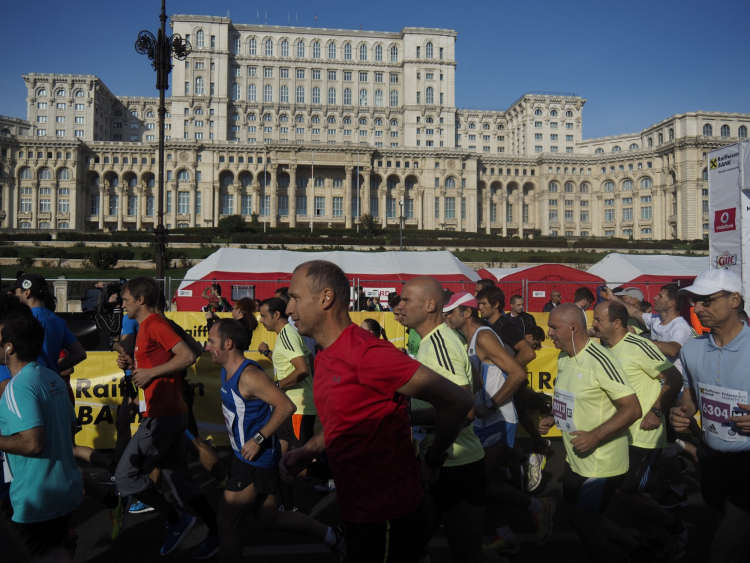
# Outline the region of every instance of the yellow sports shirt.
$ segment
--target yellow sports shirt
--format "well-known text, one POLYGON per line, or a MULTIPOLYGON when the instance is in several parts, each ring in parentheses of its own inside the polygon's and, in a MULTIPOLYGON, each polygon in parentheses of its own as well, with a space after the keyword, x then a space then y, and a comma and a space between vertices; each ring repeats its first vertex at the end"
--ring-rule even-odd
POLYGON ((597 478, 614 476, 624 474, 629 468, 628 441, 627 432, 623 432, 598 445, 595 450, 580 454, 570 441, 576 438, 568 433, 576 430, 591 431, 610 419, 617 411, 612 401, 630 395, 634 392, 617 360, 600 344, 590 340, 575 357, 569 357, 567 353, 561 352, 558 358, 558 371, 555 383, 553 410, 557 427, 561 430, 568 462, 574 472, 584 477, 597 478))
POLYGON ((305 358, 310 374, 296 386, 285 389, 285 393, 297 407, 296 414, 317 414, 313 399, 313 371, 310 365, 309 356, 310 352, 304 343, 297 330, 291 324, 287 324, 278 335, 272 358, 274 367, 274 381, 283 380, 295 370, 290 360, 301 356, 305 358))
MULTIPOLYGON (((631 386, 638 397, 644 417, 650 410, 661 392, 662 387, 658 375, 673 366, 652 342, 645 338, 632 334, 628 334, 615 346, 609 349, 610 353, 619 361, 631 386)), ((642 418, 638 419, 629 429, 629 443, 635 446, 648 449, 666 448, 666 423, 663 416, 661 426, 656 429, 647 431, 640 428, 642 418)))
MULTIPOLYGON (((464 344, 452 329, 443 323, 421 340, 417 360, 421 363, 459 386, 468 386, 473 391, 471 365, 464 344)), ((462 429, 456 440, 449 449, 445 466, 456 466, 465 465, 480 460, 485 456, 480 442, 475 433, 471 424, 462 429)), ((420 443, 420 453, 423 457, 434 440, 434 434, 428 434, 420 443)), ((433 407, 429 403, 412 398, 412 410, 425 409, 433 407)))

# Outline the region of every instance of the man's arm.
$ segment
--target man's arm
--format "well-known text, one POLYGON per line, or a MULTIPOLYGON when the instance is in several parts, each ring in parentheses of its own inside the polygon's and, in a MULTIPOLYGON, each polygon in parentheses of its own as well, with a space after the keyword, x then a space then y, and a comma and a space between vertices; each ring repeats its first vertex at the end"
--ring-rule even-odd
POLYGON ((509 355, 495 335, 483 329, 478 336, 477 341, 478 344, 477 349, 480 359, 484 362, 490 362, 501 369, 507 376, 505 381, 499 391, 492 397, 492 401, 496 406, 503 403, 513 395, 523 384, 527 377, 525 370, 509 355))
POLYGON ((165 363, 148 369, 135 369, 132 376, 133 382, 139 387, 144 388, 148 386, 153 379, 179 372, 194 364, 196 360, 196 356, 190 348, 184 341, 180 340, 171 350, 173 357, 165 363))
POLYGON ((527 340, 523 337, 513 348, 517 352, 514 359, 521 367, 526 365, 536 358, 536 353, 527 340))
POLYGON ((643 320, 644 314, 639 308, 632 305, 621 300, 619 301, 627 308, 630 318, 632 318, 642 322, 643 320))
POLYGON ((697 412, 697 406, 698 402, 692 386, 685 386, 684 391, 674 407, 670 410, 669 419, 673 429, 677 432, 687 432, 691 421, 697 412))
MULTIPOLYGON (((663 382, 660 393, 651 408, 668 412, 674 404, 682 387, 682 374, 673 366, 659 373, 659 379, 663 379, 663 382)), ((640 427, 645 430, 651 430, 661 427, 662 418, 650 411, 644 414, 640 427)))
POLYGON ((58 361, 58 370, 62 372, 66 371, 87 359, 87 353, 81 344, 77 340, 72 343, 65 346, 65 350, 67 351, 67 355, 58 361))
POLYGON ((7 436, 0 436, 0 451, 10 454, 25 456, 31 456, 39 454, 44 448, 46 443, 44 430, 44 426, 38 426, 7 436))
POLYGON ((612 401, 618 411, 608 420, 591 431, 578 431, 570 432, 570 436, 576 436, 570 442, 581 454, 595 449, 597 445, 616 434, 625 430, 642 416, 642 411, 637 397, 634 393, 612 401))
POLYGON ((683 346, 679 343, 674 341, 666 342, 662 342, 654 340, 650 341, 666 356, 673 358, 679 356, 680 351, 683 346))
POLYGON ((310 373, 307 360, 305 356, 299 356, 290 360, 291 364, 295 368, 293 372, 283 379, 278 381, 279 388, 284 389, 288 389, 297 385, 311 374, 310 373))

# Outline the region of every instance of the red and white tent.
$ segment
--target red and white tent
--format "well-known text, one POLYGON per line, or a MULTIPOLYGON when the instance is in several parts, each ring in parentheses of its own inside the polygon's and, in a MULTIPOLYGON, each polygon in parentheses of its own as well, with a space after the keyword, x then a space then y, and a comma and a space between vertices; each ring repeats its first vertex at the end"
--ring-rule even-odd
POLYGON ((234 302, 233 298, 252 287, 254 297, 262 300, 273 296, 276 288, 288 286, 295 268, 302 263, 312 260, 328 260, 340 266, 353 285, 358 284, 368 290, 368 294, 387 296, 388 290, 400 293, 403 283, 417 276, 433 276, 446 288, 455 291, 474 291, 475 282, 481 278, 476 272, 464 264, 448 251, 399 252, 352 252, 348 251, 314 252, 222 248, 189 270, 177 290, 176 301, 178 309, 182 311, 198 311, 208 302, 200 296, 204 289, 212 283, 218 283, 222 289, 222 295, 234 302))
POLYGON ((512 294, 526 295, 525 311, 541 312, 544 305, 550 300, 552 290, 561 291, 562 302, 572 302, 575 291, 580 287, 588 287, 596 296, 596 287, 606 282, 602 278, 585 271, 558 264, 541 264, 539 265, 526 265, 513 268, 488 268, 479 270, 478 274, 484 279, 491 279, 506 293, 506 308, 510 307, 507 302, 512 294))

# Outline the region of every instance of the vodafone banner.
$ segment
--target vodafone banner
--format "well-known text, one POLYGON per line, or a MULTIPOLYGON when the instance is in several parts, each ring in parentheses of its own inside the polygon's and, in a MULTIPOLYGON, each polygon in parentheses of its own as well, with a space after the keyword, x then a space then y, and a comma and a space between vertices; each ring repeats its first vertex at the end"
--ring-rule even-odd
POLYGON ((709 219, 710 249, 710 267, 730 269, 748 281, 750 277, 743 276, 743 225, 750 227, 750 207, 745 211, 747 200, 743 195, 741 203, 740 176, 740 145, 734 144, 709 153, 709 219))

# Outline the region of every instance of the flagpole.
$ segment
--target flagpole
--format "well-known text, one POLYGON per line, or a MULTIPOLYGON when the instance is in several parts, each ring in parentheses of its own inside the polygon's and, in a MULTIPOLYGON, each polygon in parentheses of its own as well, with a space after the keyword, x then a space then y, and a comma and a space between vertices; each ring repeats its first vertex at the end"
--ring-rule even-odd
POLYGON ((311 234, 313 231, 313 219, 315 212, 315 203, 314 198, 315 200, 314 191, 315 187, 314 170, 314 151, 312 151, 312 158, 311 156, 312 168, 311 166, 312 172, 311 174, 312 178, 311 194, 312 200, 310 222, 310 228, 311 234))
POLYGON ((356 229, 359 233, 359 228, 360 206, 360 188, 359 177, 360 179, 359 172, 359 154, 357 154, 357 206, 356 229))

